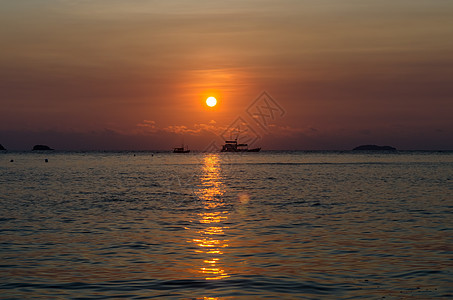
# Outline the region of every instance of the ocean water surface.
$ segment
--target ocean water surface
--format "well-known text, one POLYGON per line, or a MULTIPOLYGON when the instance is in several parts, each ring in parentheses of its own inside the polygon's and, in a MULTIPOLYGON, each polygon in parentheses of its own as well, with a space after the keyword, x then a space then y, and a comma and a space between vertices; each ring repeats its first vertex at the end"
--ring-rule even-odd
POLYGON ((66 152, 9 152, 0 154, 0 299, 102 299, 117 298, 140 299, 160 298, 169 299, 410 299, 453 298, 453 152, 354 153, 350 152, 267 152, 238 154, 198 153, 182 154, 139 152, 90 152, 86 153, 66 152))

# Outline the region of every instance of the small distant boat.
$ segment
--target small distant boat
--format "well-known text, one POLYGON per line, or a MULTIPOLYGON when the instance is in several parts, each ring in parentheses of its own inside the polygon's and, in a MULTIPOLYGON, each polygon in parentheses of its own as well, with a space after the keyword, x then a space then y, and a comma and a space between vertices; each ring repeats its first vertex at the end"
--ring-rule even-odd
POLYGON ((242 144, 237 142, 237 138, 234 140, 226 140, 224 145, 222 147, 221 152, 258 152, 262 149, 260 148, 254 148, 250 149, 248 148, 248 144, 242 144))
POLYGON ((183 143, 182 147, 176 147, 173 149, 173 153, 189 153, 190 151, 187 146, 186 148, 183 143))

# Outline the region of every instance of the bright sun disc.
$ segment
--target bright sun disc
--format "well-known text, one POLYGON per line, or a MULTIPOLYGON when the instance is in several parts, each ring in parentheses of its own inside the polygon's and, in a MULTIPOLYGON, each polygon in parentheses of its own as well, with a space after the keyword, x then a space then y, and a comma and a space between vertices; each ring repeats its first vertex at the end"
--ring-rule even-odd
POLYGON ((208 97, 210 98, 207 98, 206 103, 209 107, 214 107, 217 103, 217 102, 216 98, 212 97, 208 97))

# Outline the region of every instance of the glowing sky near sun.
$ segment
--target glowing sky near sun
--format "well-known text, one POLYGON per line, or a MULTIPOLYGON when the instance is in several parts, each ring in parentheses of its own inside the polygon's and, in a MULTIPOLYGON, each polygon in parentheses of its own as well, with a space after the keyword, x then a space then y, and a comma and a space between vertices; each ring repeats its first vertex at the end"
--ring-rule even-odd
POLYGON ((369 143, 388 144, 407 149, 453 149, 453 53, 453 2, 440 0, 344 1, 329 0, 161 1, 119 1, 5 0, 0 2, 0 143, 10 149, 24 149, 35 143, 48 143, 58 149, 78 148, 82 143, 86 148, 109 149, 119 146, 129 149, 169 149, 180 142, 181 135, 196 148, 203 148, 205 142, 220 132, 245 111, 262 91, 268 91, 285 111, 285 115, 259 133, 263 148, 292 149, 349 149, 359 144, 369 143), (207 109, 205 102, 209 95, 221 100, 214 109, 207 109))

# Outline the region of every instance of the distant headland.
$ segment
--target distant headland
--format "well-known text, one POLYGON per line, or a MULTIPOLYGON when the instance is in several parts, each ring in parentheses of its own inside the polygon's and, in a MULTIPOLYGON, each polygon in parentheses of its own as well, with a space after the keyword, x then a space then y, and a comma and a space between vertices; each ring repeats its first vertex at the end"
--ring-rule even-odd
POLYGON ((357 147, 356 147, 352 150, 355 151, 397 151, 397 149, 393 147, 389 146, 368 145, 362 145, 357 147))
POLYGON ((1 143, 0 145, 0 150, 7 150, 6 147, 5 149, 1 143))
POLYGON ((40 151, 55 150, 46 145, 36 145, 34 146, 33 147, 32 151, 38 151, 38 150, 40 151))

